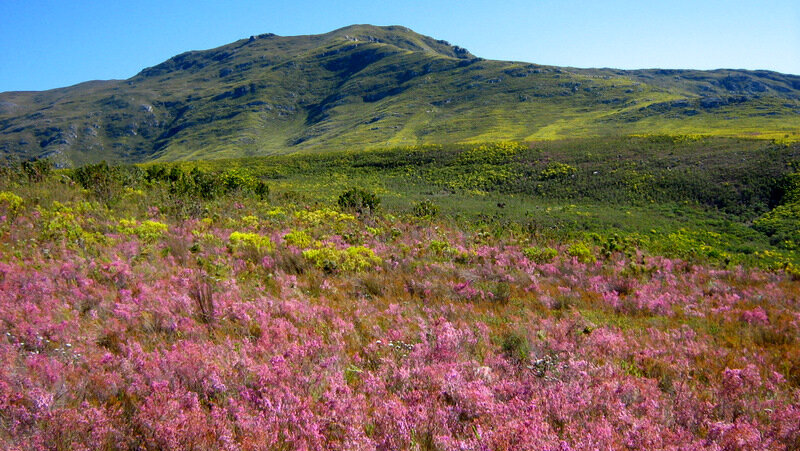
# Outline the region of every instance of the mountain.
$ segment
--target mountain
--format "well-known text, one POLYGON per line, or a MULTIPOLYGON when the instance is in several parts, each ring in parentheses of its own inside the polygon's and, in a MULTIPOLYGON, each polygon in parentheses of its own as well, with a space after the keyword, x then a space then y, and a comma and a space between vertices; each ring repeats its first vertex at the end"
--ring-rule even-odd
POLYGON ((629 134, 703 134, 800 140, 800 76, 764 71, 726 70, 651 70, 577 69, 477 58, 467 50, 398 26, 383 27, 356 25, 319 35, 282 37, 272 34, 257 35, 215 49, 182 53, 127 80, 94 81, 44 92, 0 92, 0 153, 7 159, 48 157, 65 166, 103 160, 121 162, 233 157, 345 148, 507 140, 537 140, 629 134))

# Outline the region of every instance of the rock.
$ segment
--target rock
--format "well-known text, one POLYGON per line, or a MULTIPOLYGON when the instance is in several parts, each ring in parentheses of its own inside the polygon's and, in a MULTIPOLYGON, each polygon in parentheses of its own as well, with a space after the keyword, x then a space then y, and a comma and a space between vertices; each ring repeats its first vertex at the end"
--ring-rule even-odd
POLYGON ((749 77, 742 75, 730 76, 724 78, 719 81, 720 86, 730 91, 739 92, 750 92, 757 93, 764 92, 768 89, 766 85, 749 77))
POLYGON ((700 99, 700 103, 701 107, 709 109, 712 108, 716 108, 727 104, 726 101, 718 97, 705 97, 700 99))

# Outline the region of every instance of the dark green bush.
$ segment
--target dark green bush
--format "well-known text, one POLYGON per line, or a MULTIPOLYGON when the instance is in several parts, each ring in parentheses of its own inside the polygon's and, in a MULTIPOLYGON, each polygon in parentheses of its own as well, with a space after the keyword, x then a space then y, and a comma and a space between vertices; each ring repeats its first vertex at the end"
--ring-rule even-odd
POLYGON ((530 355, 530 346, 527 337, 517 332, 508 332, 503 335, 501 342, 501 348, 506 357, 518 363, 527 362, 530 355))
POLYGON ((340 195, 337 202, 340 207, 341 208, 354 211, 360 213, 364 213, 368 214, 373 212, 377 208, 380 203, 380 199, 373 193, 360 188, 351 188, 340 195))
POLYGON ((264 181, 258 180, 254 188, 254 193, 263 201, 269 194, 269 187, 264 181))
POLYGON ((412 215, 422 218, 429 217, 434 217, 438 215, 439 211, 439 207, 430 200, 426 199, 419 202, 414 203, 412 207, 412 215))
POLYGON ((112 203, 117 197, 121 191, 123 186, 123 174, 119 167, 110 166, 104 161, 99 163, 80 167, 73 170, 71 174, 74 181, 90 192, 100 201, 106 204, 112 203))
POLYGON ((46 159, 35 159, 37 160, 26 161, 22 162, 21 166, 23 172, 31 182, 39 182, 41 181, 52 173, 52 162, 46 159))

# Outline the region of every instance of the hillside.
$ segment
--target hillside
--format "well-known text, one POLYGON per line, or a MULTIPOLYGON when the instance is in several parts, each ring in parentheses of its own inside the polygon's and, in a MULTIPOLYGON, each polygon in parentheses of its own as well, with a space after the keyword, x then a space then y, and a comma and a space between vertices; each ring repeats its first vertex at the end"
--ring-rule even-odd
POLYGON ((800 140, 800 76, 763 71, 719 70, 715 71, 579 69, 480 59, 462 48, 398 27, 355 25, 321 35, 284 37, 268 34, 254 36, 215 49, 182 53, 127 80, 95 81, 50 91, 0 93, 0 153, 7 159, 49 157, 65 167, 102 160, 124 162, 237 157, 346 148, 508 140, 527 141, 633 134, 699 134, 800 140))

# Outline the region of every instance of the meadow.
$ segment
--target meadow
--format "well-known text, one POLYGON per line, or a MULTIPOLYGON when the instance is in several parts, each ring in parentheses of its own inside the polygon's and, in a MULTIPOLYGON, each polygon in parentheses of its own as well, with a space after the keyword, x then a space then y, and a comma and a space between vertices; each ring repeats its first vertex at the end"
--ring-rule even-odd
POLYGON ((797 244, 797 144, 689 136, 645 136, 582 141, 461 145, 112 167, 102 164, 55 171, 42 161, 1 169, 0 188, 0 444, 4 449, 411 449, 415 450, 620 449, 798 449, 800 445, 800 322, 797 244))
POLYGON ((613 246, 618 240, 671 257, 701 259, 719 264, 742 264, 779 270, 800 263, 793 244, 799 237, 789 238, 792 220, 783 216, 773 228, 753 224, 782 203, 793 205, 798 186, 794 175, 800 162, 800 144, 751 139, 718 138, 699 135, 646 135, 642 136, 544 141, 530 144, 508 143, 416 146, 390 149, 358 150, 226 160, 192 161, 144 166, 215 172, 230 170, 262 180, 282 196, 302 204, 334 205, 339 194, 355 185, 379 194, 385 211, 408 214, 416 203, 429 202, 441 210, 443 219, 471 230, 482 227, 488 230, 513 229, 545 241, 588 240, 599 246, 613 246))

